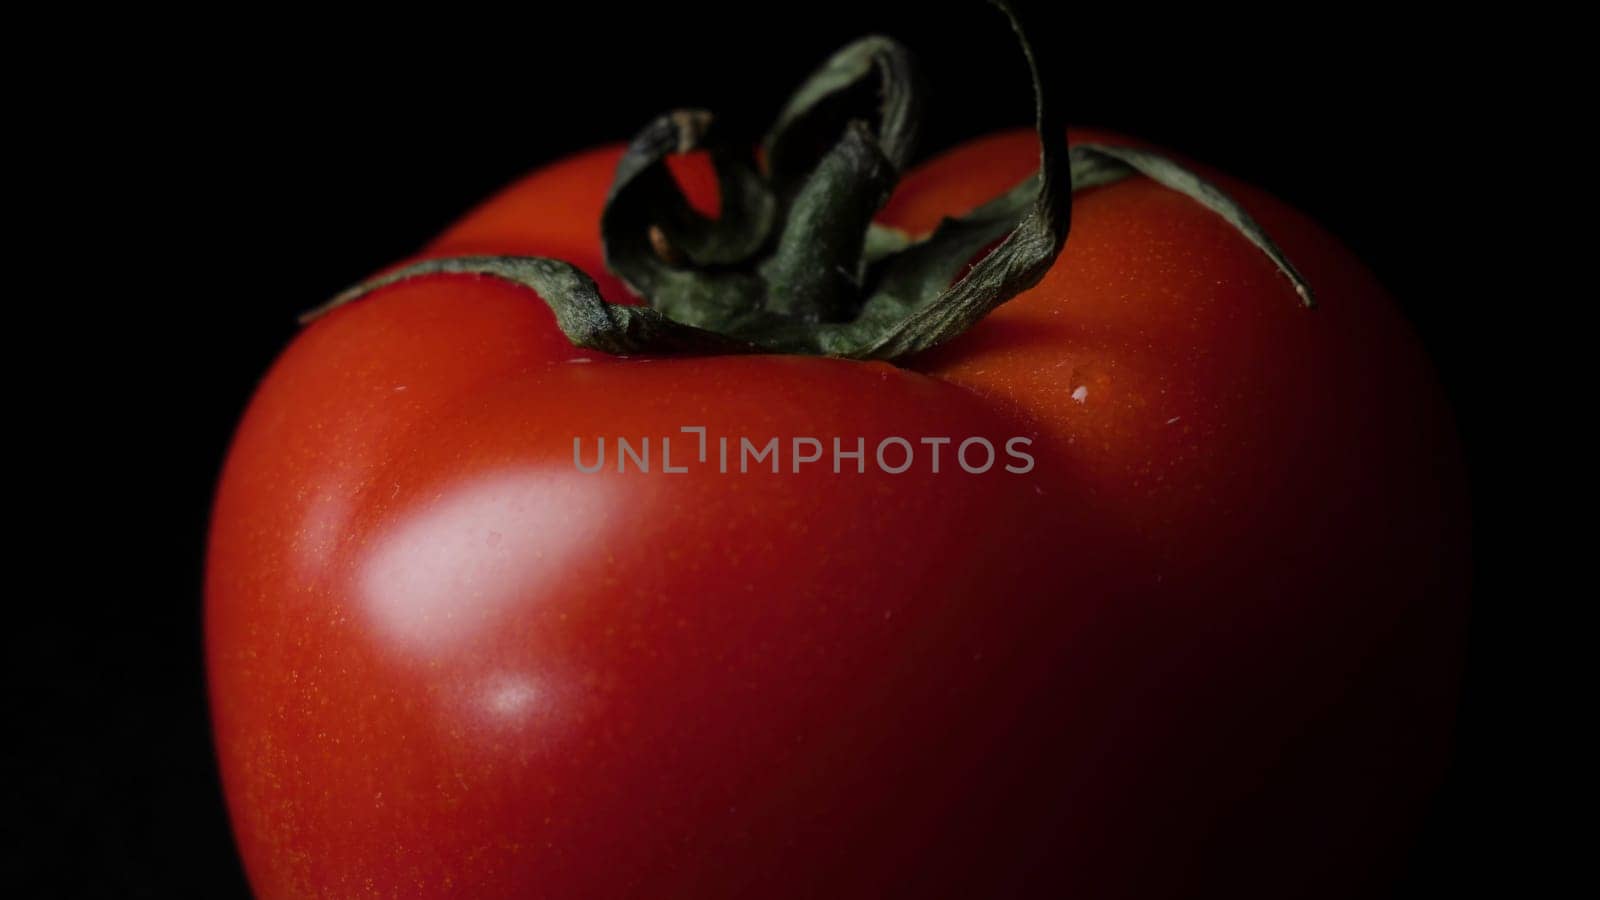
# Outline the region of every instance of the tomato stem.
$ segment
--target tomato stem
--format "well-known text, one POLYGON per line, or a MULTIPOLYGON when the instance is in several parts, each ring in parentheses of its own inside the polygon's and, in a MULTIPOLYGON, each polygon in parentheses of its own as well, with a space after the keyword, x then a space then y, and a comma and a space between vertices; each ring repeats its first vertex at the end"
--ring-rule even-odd
POLYGON ((821 160, 792 201, 773 255, 758 268, 767 287, 764 308, 784 316, 809 322, 847 322, 858 313, 866 267, 866 236, 873 217, 886 201, 897 178, 863 120, 854 120, 846 129, 844 138, 821 160))
POLYGON ((708 111, 680 110, 657 118, 635 137, 620 163, 600 223, 607 267, 650 304, 646 307, 619 306, 602 301, 589 277, 561 261, 521 257, 478 257, 425 261, 359 285, 303 318, 308 319, 399 280, 426 274, 475 274, 505 279, 536 289, 574 345, 620 354, 768 352, 892 360, 930 348, 962 334, 989 312, 1038 282, 1054 264, 1069 231, 1072 192, 1141 174, 1190 197, 1226 219, 1277 265, 1309 308, 1314 303, 1307 283, 1253 219, 1226 194, 1170 159, 1144 150, 1096 145, 1067 146, 1048 63, 1062 54, 1036 55, 1019 12, 1009 0, 992 0, 1012 24, 1032 75, 1041 152, 1039 171, 1010 191, 918 240, 872 222, 913 153, 920 112, 918 84, 908 51, 893 40, 876 35, 851 43, 832 57, 797 90, 763 143, 764 166, 756 159, 753 143, 722 131, 708 111), (705 149, 717 171, 722 211, 713 219, 694 211, 666 167, 667 156, 705 149))

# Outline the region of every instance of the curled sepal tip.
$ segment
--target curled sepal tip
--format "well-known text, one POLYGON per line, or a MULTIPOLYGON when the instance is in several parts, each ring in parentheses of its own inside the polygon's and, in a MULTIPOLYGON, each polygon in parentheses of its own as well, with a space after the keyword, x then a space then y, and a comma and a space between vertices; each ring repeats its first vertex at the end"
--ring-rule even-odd
POLYGON ((1234 200, 1219 188, 1167 157, 1139 148, 1093 144, 1079 144, 1071 147, 1070 154, 1074 190, 1081 190, 1117 181, 1135 174, 1143 175, 1169 189, 1191 198, 1226 221, 1267 256, 1290 282, 1306 308, 1315 307, 1315 300, 1309 284, 1261 226, 1234 200))

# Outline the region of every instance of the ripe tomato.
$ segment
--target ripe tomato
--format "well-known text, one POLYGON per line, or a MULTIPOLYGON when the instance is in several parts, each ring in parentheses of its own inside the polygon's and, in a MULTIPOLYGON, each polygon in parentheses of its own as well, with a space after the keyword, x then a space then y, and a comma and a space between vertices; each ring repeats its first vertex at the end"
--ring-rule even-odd
MULTIPOLYGON (((573 348, 529 290, 490 279, 442 275, 396 283, 313 322, 275 363, 241 424, 217 494, 208 566, 206 636, 217 745, 235 833, 256 892, 282 896, 926 896, 1245 894, 1350 896, 1378 876, 1438 771, 1450 717, 1464 595, 1464 494, 1452 426, 1419 347, 1372 275, 1316 225, 1263 193, 1219 177, 1295 262, 1322 301, 1309 312, 1254 246, 1189 199, 1137 178, 1080 195, 1067 248, 1044 280, 959 338, 904 365, 771 355, 625 359, 573 348), (1029 437, 1032 471, 970 474, 953 464, 889 475, 870 455, 883 437, 1029 437), (573 439, 672 437, 673 466, 695 461, 697 432, 707 428, 713 462, 678 473, 576 469, 573 439), (866 472, 819 463, 790 472, 789 438, 865 439, 866 472), (717 472, 716 436, 784 441, 782 471, 717 472)), ((621 147, 571 157, 528 177, 447 230, 425 255, 508 253, 561 257, 597 275, 608 299, 627 302, 603 268, 595 226, 621 147)), ((1020 131, 974 141, 909 174, 879 219, 916 233, 1008 187, 1038 164, 1035 139, 1020 131)), ((691 157, 674 168, 697 205, 717 203, 710 172, 691 157)))

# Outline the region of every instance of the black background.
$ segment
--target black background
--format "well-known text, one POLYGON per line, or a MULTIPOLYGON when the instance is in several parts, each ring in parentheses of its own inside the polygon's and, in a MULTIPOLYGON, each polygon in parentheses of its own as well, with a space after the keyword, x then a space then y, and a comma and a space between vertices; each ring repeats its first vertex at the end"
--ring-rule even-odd
MULTIPOLYGON (((22 741, 25 813, 7 838, 8 869, 40 870, 58 894, 229 897, 245 892, 222 805, 208 736, 200 644, 200 588, 207 507, 228 438, 256 380, 295 331, 294 316, 412 249, 517 174, 595 143, 625 139, 658 111, 700 105, 759 129, 806 72, 840 44, 871 30, 896 35, 918 53, 931 95, 924 153, 998 128, 1029 123, 1027 73, 1001 17, 980 5, 822 3, 796 7, 688 2, 637 10, 608 5, 514 13, 444 9, 410 20, 342 26, 325 21, 215 21, 211 37, 132 53, 103 90, 96 131, 119 152, 98 156, 87 201, 96 234, 140 251, 121 271, 138 276, 96 287, 117 336, 90 416, 103 445, 120 448, 115 500, 100 500, 104 526, 121 547, 71 573, 99 599, 92 609, 48 602, 45 628, 13 630, 10 660, 44 712, 22 741)), ((1180 21, 1144 8, 1098 19, 1068 10, 1034 39, 1041 52, 1068 56, 1061 92, 1071 121, 1139 135, 1259 184, 1322 221, 1378 271, 1419 331, 1452 395, 1475 475, 1477 547, 1490 517, 1481 437, 1486 373, 1477 361, 1486 291, 1465 261, 1477 254, 1460 185, 1472 160, 1437 157, 1474 127, 1465 98, 1478 74, 1447 33, 1296 9, 1235 22, 1216 12, 1180 21)), ((1483 746, 1499 586, 1494 566, 1479 549, 1470 663, 1456 757, 1397 896, 1480 882, 1488 872, 1477 799, 1489 788, 1483 746)))

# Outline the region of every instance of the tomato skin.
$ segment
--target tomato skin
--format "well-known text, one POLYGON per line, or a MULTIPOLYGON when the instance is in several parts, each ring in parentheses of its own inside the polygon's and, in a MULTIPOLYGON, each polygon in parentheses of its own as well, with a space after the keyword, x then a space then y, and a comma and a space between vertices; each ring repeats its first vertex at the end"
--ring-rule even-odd
MULTIPOLYGON (((1265 259, 1213 215, 1137 179, 1080 195, 1067 248, 1046 280, 955 341, 902 367, 780 357, 620 360, 572 348, 529 292, 493 281, 433 276, 393 286, 311 324, 274 365, 240 426, 218 492, 207 571, 207 653, 218 750, 235 833, 260 896, 914 896, 1274 894, 1343 896, 1372 886, 1439 767, 1450 720, 1465 595, 1465 514, 1458 447, 1424 357, 1373 277, 1313 223, 1249 187, 1222 178, 1319 291, 1320 308, 1307 312, 1265 259), (965 472, 847 473, 578 473, 572 438, 673 436, 674 461, 694 448, 694 425, 735 438, 934 436, 1032 437, 1034 472, 965 472)), ((560 256, 602 276, 595 223, 619 149, 603 148, 537 172, 447 231, 424 255, 496 252, 560 256)), ((909 175, 882 218, 915 231, 1007 188, 1036 165, 1036 146, 1021 132, 978 140, 909 175)), ((677 173, 701 203, 715 188, 692 162, 677 173)), ((625 299, 616 281, 598 277, 609 300, 625 299)))

